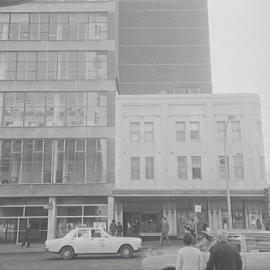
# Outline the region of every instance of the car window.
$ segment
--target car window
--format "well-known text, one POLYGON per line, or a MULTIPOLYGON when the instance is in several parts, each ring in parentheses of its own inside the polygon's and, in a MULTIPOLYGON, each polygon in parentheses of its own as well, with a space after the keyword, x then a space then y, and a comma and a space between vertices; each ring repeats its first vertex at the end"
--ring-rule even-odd
POLYGON ((89 237, 89 230, 85 229, 82 229, 77 231, 77 236, 78 238, 82 238, 89 237))
POLYGON ((250 252, 270 252, 270 236, 266 236, 262 235, 263 236, 246 236, 246 241, 247 251, 250 252))
POLYGON ((241 236, 239 235, 229 235, 228 238, 228 243, 233 246, 240 252, 241 250, 241 236))
POLYGON ((91 237, 94 238, 101 238, 102 235, 100 230, 98 229, 93 229, 91 232, 91 237))

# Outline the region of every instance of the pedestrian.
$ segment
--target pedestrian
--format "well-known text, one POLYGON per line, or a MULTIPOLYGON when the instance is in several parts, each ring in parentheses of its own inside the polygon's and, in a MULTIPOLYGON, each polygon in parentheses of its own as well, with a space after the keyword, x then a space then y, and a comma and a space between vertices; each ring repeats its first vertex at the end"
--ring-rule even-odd
POLYGON ((195 227, 195 223, 193 219, 192 218, 189 224, 190 224, 190 232, 192 235, 194 239, 194 243, 196 243, 196 238, 195 227))
POLYGON ((262 224, 258 218, 256 221, 256 228, 259 230, 263 229, 262 228, 262 224))
POLYGON ((234 247, 228 244, 227 239, 227 235, 226 231, 218 231, 217 234, 217 242, 212 248, 210 251, 210 256, 207 265, 206 270, 242 270, 242 260, 239 251, 234 247))
POLYGON ((134 235, 137 237, 139 237, 140 233, 140 225, 138 220, 135 220, 135 222, 133 224, 134 235))
POLYGON ((176 270, 202 270, 203 261, 202 256, 202 255, 199 249, 192 246, 194 240, 191 234, 192 233, 185 233, 183 239, 184 244, 185 246, 180 249, 179 250, 177 254, 176 266, 176 270))
POLYGON ((26 228, 23 241, 21 245, 21 247, 24 247, 26 243, 26 245, 27 249, 28 248, 30 247, 31 239, 31 226, 29 223, 26 228))
POLYGON ((114 219, 113 219, 111 223, 110 228, 111 235, 116 236, 117 229, 117 225, 114 219))
POLYGON ((127 224, 127 226, 126 235, 130 237, 133 237, 134 236, 134 232, 133 227, 129 221, 127 224))
POLYGON ((223 228, 224 230, 228 230, 228 226, 227 221, 226 219, 223 219, 223 228))
POLYGON ((117 230, 116 228, 117 232, 117 236, 120 237, 122 236, 123 227, 120 221, 118 221, 117 226, 117 230))
POLYGON ((163 217, 161 223, 162 221, 162 230, 160 240, 160 245, 161 247, 163 243, 163 239, 165 238, 167 242, 168 245, 170 245, 168 236, 169 230, 169 225, 165 217, 163 217))

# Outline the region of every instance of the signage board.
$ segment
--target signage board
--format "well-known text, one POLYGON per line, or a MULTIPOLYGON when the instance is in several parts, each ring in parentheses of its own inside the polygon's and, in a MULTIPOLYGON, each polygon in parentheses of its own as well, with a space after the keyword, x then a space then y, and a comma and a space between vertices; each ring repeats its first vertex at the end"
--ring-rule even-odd
POLYGON ((201 205, 195 205, 195 213, 201 213, 202 207, 201 209, 201 205))

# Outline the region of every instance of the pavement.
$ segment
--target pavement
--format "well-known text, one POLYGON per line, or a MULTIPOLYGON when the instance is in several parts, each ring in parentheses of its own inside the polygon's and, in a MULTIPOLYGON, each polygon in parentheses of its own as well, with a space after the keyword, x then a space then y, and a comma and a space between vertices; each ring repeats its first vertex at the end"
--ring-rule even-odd
MULTIPOLYGON (((163 246, 159 246, 159 241, 144 241, 143 244, 143 252, 144 252, 146 256, 156 254, 167 252, 172 253, 170 252, 174 252, 181 247, 181 241, 179 240, 174 240, 170 241, 170 246, 165 245, 163 246)), ((40 253, 45 253, 44 244, 31 244, 30 248, 24 247, 23 248, 18 244, 0 244, 0 254, 22 254, 27 253, 25 254, 40 253)))

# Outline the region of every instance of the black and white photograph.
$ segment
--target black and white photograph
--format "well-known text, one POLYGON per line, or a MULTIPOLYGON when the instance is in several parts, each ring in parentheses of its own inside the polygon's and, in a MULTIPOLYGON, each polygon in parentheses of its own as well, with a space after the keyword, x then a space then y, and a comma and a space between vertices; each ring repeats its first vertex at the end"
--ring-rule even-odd
POLYGON ((0 270, 252 270, 270 270, 270 22, 270 0, 0 0, 0 270))

